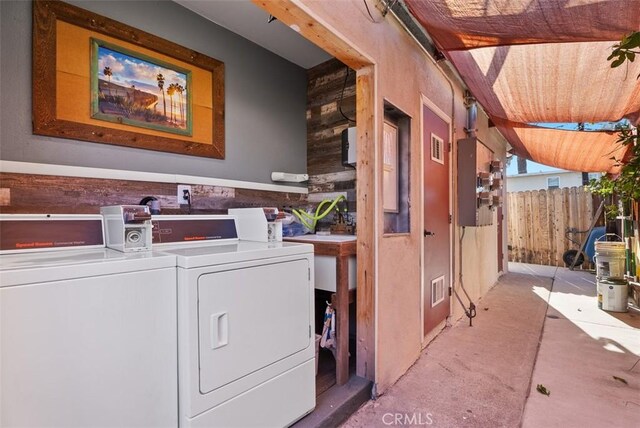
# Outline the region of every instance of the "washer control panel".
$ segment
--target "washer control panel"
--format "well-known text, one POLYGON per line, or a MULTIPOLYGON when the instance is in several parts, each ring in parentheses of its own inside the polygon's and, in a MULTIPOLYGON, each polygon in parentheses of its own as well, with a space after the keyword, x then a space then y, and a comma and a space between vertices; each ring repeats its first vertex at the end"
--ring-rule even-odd
POLYGON ((114 249, 124 252, 129 252, 150 251, 152 243, 152 231, 151 214, 148 205, 119 205, 102 207, 101 212, 104 218, 106 241, 106 247, 114 249))

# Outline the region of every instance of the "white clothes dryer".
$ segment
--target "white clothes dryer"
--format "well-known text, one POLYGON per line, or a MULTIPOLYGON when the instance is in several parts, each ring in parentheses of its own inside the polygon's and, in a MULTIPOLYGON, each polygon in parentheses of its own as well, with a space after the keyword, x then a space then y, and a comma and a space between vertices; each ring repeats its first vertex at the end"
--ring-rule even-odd
POLYGON ((313 245, 238 240, 234 218, 230 216, 183 216, 179 219, 156 216, 154 220, 154 234, 163 231, 164 244, 158 245, 154 235, 154 249, 176 256, 178 293, 179 418, 181 427, 208 427, 289 426, 315 408, 315 363, 313 271, 313 245), (204 236, 215 237, 210 240, 197 241, 204 236))

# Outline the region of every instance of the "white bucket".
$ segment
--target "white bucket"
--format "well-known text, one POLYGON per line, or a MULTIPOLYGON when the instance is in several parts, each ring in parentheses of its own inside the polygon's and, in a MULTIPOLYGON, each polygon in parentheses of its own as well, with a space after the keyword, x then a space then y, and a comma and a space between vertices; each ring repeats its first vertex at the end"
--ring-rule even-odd
POLYGON ((603 280, 599 282, 599 292, 598 299, 602 304, 602 309, 606 311, 619 312, 628 312, 628 285, 626 281, 614 280, 603 280))
POLYGON ((626 270, 625 269, 625 246, 624 242, 603 242, 595 241, 596 274, 598 278, 624 278, 626 270))
POLYGON ((601 292, 602 287, 601 283, 601 279, 596 277, 596 289, 597 303, 597 307, 600 309, 602 309, 602 290, 601 292))

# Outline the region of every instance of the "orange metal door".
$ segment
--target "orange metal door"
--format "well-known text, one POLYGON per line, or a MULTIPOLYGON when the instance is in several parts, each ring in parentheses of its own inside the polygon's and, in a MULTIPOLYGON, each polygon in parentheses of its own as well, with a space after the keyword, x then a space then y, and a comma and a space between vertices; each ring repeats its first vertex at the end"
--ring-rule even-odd
POLYGON ((423 291, 424 334, 426 335, 450 314, 450 298, 449 294, 450 278, 450 230, 449 193, 450 189, 449 158, 449 124, 428 107, 423 104, 423 125, 422 129, 424 161, 424 207, 424 278, 423 291))

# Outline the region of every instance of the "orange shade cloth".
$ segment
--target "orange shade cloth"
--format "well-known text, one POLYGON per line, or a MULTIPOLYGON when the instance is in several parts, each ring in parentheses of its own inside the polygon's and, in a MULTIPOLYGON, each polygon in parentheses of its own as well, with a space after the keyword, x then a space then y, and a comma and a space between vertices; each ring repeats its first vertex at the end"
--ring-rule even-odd
POLYGON ((607 59, 614 45, 625 35, 640 30, 640 0, 404 0, 410 11, 456 68, 469 89, 518 154, 541 163, 574 171, 616 173, 619 169, 611 158, 622 159, 627 150, 616 143, 616 133, 570 131, 539 128, 521 124, 536 122, 562 123, 614 121, 627 117, 636 127, 640 121, 640 80, 636 79, 640 72, 640 59, 612 70, 607 59))
POLYGON ((493 46, 556 42, 575 42, 620 40, 624 34, 640 29, 640 1, 636 0, 429 0, 404 0, 409 10, 433 38, 441 50, 454 50, 493 46))
POLYGON ((542 122, 584 122, 617 121, 627 116, 635 124, 640 116, 640 80, 635 79, 640 72, 640 61, 625 64, 617 68, 611 68, 607 58, 611 51, 612 42, 570 43, 509 46, 481 48, 468 51, 454 51, 449 53, 450 58, 473 94, 490 115, 519 123, 542 122))
POLYGON ((616 164, 625 157, 627 148, 616 142, 618 137, 616 132, 580 131, 550 129, 525 125, 511 124, 507 126, 499 124, 497 126, 500 131, 511 144, 516 154, 540 163, 564 169, 582 172, 608 172, 614 174, 618 173, 621 168, 616 164))

